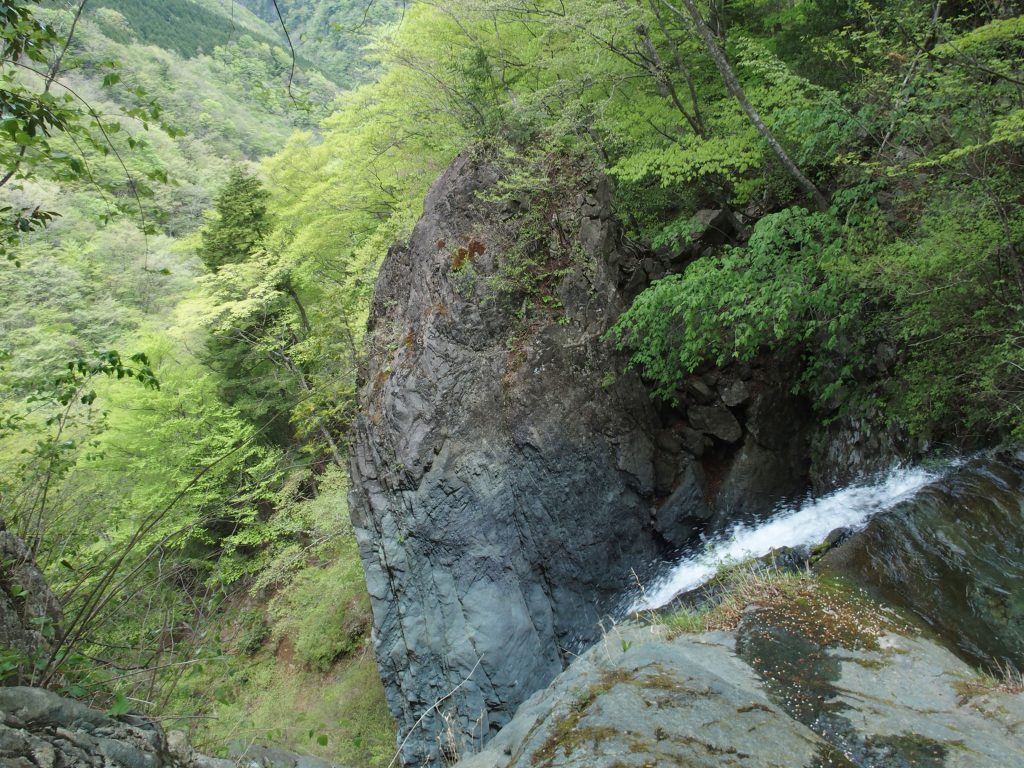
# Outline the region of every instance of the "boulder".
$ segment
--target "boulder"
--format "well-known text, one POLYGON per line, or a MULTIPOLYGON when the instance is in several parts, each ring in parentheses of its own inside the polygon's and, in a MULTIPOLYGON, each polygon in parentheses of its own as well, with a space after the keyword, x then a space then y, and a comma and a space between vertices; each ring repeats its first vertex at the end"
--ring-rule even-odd
POLYGON ((734 638, 728 632, 673 639, 657 628, 618 627, 553 682, 551 686, 528 701, 512 723, 500 733, 485 752, 460 760, 462 768, 612 768, 672 765, 712 768, 728 766, 766 768, 798 768, 812 765, 819 752, 827 746, 817 735, 791 718, 765 694, 755 673, 733 654, 734 638))
POLYGON ((733 414, 726 407, 698 405, 690 408, 688 414, 691 427, 703 433, 708 434, 725 442, 732 443, 736 442, 743 436, 743 429, 733 414))
POLYGON ((722 402, 727 406, 731 408, 737 407, 743 405, 750 399, 751 393, 750 388, 748 383, 742 380, 737 379, 721 383, 719 387, 719 391, 722 402))
POLYGON ((115 719, 75 701, 63 698, 47 689, 23 687, 0 688, 0 764, 14 768, 158 768, 192 768, 171 754, 162 731, 154 721, 138 716, 127 716, 115 719))
POLYGON ((519 704, 561 672, 566 661, 600 636, 600 625, 635 578, 690 532, 684 519, 653 522, 657 418, 644 387, 634 375, 622 373, 626 361, 602 336, 626 305, 618 286, 618 231, 601 178, 590 183, 582 209, 564 208, 551 217, 549 240, 567 238, 577 263, 550 284, 562 309, 545 311, 534 296, 510 295, 493 287, 519 248, 538 248, 529 258, 543 259, 549 245, 515 240, 518 221, 506 232, 486 201, 502 171, 494 162, 468 153, 457 160, 432 189, 409 243, 393 248, 381 268, 370 318, 370 358, 351 455, 351 509, 373 607, 376 655, 407 763, 438 762, 463 742, 481 744, 509 721, 519 704), (451 251, 436 244, 464 242, 468 237, 481 243, 471 269, 454 269, 451 251))
POLYGON ((954 768, 1021 768, 1024 764, 1024 697, 975 671, 942 646, 906 624, 895 631, 885 625, 893 613, 873 607, 843 605, 831 600, 826 611, 748 610, 737 630, 686 634, 673 633, 663 626, 619 625, 547 687, 527 701, 511 723, 481 752, 462 757, 459 768, 640 768, 665 765, 749 768, 910 768, 915 765, 954 768), (847 627, 844 618, 858 619, 847 627))

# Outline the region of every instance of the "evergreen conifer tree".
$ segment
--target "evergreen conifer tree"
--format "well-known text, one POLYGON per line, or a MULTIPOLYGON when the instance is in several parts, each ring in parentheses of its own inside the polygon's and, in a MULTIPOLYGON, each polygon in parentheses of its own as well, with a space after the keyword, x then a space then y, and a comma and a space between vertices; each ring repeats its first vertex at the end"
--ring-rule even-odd
POLYGON ((200 257, 211 271, 216 271, 225 264, 247 261, 255 255, 269 229, 267 218, 267 202, 269 195, 258 179, 248 174, 240 167, 234 167, 228 181, 217 196, 215 203, 216 216, 201 231, 202 244, 199 250, 200 257))

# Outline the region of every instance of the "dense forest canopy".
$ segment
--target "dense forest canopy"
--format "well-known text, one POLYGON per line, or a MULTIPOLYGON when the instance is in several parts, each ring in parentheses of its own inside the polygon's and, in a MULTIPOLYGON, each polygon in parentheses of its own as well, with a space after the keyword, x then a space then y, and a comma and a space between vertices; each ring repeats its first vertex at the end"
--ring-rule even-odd
POLYGON ((158 5, 140 0, 97 0, 92 3, 94 17, 104 33, 116 42, 125 43, 137 40, 145 44, 153 44, 176 53, 183 58, 190 58, 205 52, 212 52, 216 47, 229 44, 242 35, 249 34, 259 42, 281 45, 273 31, 244 18, 242 13, 228 17, 189 0, 165 0, 158 5))
POLYGON ((366 78, 372 70, 372 64, 365 59, 362 50, 375 28, 383 24, 397 20, 407 5, 404 0, 362 0, 358 2, 336 2, 332 0, 259 0, 239 0, 239 5, 245 7, 270 24, 287 30, 290 38, 306 58, 324 71, 332 74, 342 82, 353 82, 366 78))
MULTIPOLYGON (((1024 436, 1024 18, 1017 2, 883 0, 427 0, 400 2, 281 0, 278 5, 296 51, 297 73, 272 2, 105 0, 80 4, 0 2, 4 28, 0 104, 4 260, 0 268, 0 518, 26 539, 65 602, 68 620, 54 655, 32 660, 42 681, 64 680, 74 693, 166 711, 192 696, 229 726, 191 723, 212 741, 273 718, 272 705, 258 696, 275 662, 263 641, 288 636, 305 673, 335 670, 354 707, 351 722, 327 726, 322 711, 280 737, 324 754, 387 765, 392 736, 372 667, 361 662, 369 618, 344 507, 343 466, 373 279, 387 248, 410 233, 430 183, 461 152, 495 153, 514 159, 501 188, 511 195, 542 196, 554 156, 606 173, 613 180, 619 215, 639 248, 684 254, 703 211, 727 217, 732 236, 642 291, 611 333, 658 396, 669 400, 688 375, 709 366, 781 352, 800 362, 792 387, 812 400, 821 419, 854 418, 868 429, 896 429, 919 447, 979 445, 1024 436), (336 607, 302 616, 293 595, 315 594, 330 583, 336 607), (248 666, 231 669, 217 661, 238 651, 248 666)), ((493 290, 515 293, 527 313, 550 312, 533 264, 493 290)))

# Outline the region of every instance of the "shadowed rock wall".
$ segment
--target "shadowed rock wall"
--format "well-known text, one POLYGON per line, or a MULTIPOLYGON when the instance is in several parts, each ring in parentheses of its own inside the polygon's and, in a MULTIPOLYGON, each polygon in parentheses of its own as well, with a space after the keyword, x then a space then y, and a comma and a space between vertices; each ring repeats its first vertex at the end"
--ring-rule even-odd
POLYGON ((0 519, 0 650, 17 653, 21 657, 19 667, 0 684, 7 685, 21 685, 29 682, 33 659, 52 650, 52 639, 58 631, 62 618, 61 605, 46 583, 27 546, 20 538, 5 529, 4 521, 0 519))

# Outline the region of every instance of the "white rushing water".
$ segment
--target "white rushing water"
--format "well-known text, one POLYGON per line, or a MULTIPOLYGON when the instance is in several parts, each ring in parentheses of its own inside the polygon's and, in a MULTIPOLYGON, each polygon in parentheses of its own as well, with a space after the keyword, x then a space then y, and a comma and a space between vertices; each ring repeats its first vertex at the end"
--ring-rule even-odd
POLYGON ((941 473, 917 468, 898 468, 859 484, 851 485, 820 498, 777 508, 767 520, 754 524, 739 524, 724 532, 706 540, 700 550, 686 555, 635 600, 630 611, 651 610, 665 605, 680 592, 696 588, 710 579, 722 565, 768 554, 774 548, 820 544, 835 528, 846 527, 860 529, 875 515, 910 497, 923 487, 938 478, 941 473))

